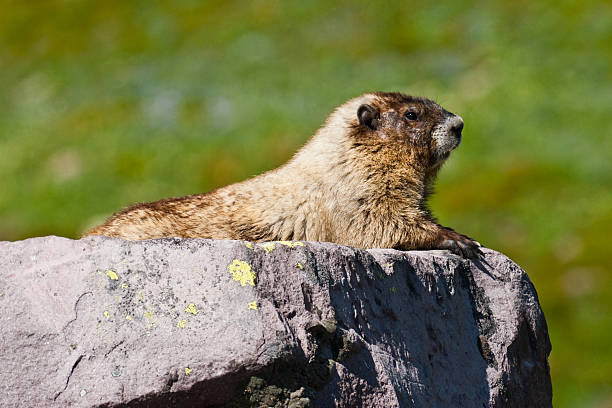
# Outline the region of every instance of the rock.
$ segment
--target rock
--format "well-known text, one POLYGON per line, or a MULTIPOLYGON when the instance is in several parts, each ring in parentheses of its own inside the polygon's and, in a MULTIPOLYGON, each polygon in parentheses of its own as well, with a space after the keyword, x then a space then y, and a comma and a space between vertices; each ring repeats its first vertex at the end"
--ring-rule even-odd
POLYGON ((550 407, 552 392, 547 358, 551 350, 546 324, 534 287, 523 270, 502 254, 484 248, 485 259, 474 264, 443 251, 360 250, 328 243, 283 242, 256 244, 234 241, 165 239, 135 242, 99 237, 76 240, 45 236, 18 242, 0 242, 0 391, 3 406, 56 407, 128 406, 133 407, 201 406, 312 407, 550 407))

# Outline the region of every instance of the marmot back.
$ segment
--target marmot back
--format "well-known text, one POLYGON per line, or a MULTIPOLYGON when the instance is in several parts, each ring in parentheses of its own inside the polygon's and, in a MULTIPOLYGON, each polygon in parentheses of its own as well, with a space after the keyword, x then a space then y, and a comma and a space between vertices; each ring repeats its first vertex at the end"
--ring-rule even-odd
POLYGON ((133 240, 167 237, 233 239, 259 242, 281 240, 329 241, 361 248, 432 249, 448 249, 463 256, 472 258, 480 255, 479 243, 438 224, 427 208, 426 201, 439 168, 461 141, 463 120, 430 100, 397 93, 366 93, 338 107, 305 146, 300 149, 290 161, 278 168, 242 182, 236 183, 207 193, 135 205, 113 215, 103 224, 90 231, 87 235, 103 235, 133 240))

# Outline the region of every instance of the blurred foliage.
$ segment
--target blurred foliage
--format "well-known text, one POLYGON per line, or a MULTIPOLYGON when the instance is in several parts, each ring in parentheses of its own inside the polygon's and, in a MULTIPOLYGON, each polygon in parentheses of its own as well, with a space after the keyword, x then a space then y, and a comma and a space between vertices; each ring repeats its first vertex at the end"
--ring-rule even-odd
POLYGON ((0 239, 9 240, 51 234, 75 237, 126 204, 206 191, 281 165, 317 129, 333 108, 349 98, 370 90, 395 90, 431 97, 465 119, 464 141, 442 171, 432 206, 441 221, 512 257, 527 270, 536 285, 548 321, 553 348, 551 359, 555 407, 612 407, 612 262, 610 236, 612 221, 612 3, 603 1, 466 1, 462 2, 272 1, 0 1, 0 239))

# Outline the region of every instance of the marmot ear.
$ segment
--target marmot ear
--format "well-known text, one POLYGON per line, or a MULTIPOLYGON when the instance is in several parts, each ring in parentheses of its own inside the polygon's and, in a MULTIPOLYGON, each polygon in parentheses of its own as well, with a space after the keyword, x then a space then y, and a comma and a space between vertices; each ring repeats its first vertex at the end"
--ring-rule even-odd
POLYGON ((360 124, 365 126, 374 131, 378 127, 380 115, 378 110, 370 105, 366 104, 362 104, 358 109, 357 114, 360 124))

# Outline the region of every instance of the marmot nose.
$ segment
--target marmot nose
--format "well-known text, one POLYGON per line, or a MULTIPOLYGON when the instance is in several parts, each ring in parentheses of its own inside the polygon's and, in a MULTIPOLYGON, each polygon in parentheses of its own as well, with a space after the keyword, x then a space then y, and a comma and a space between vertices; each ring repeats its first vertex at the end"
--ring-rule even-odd
POLYGON ((457 116, 454 116, 451 120, 451 127, 450 125, 451 130, 457 137, 461 137, 463 126, 464 128, 464 123, 461 117, 457 116))

